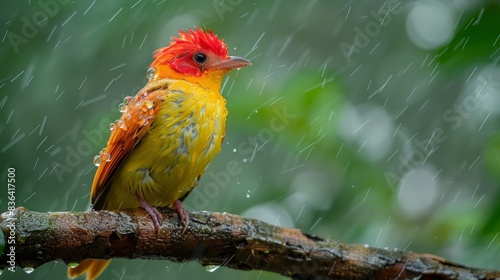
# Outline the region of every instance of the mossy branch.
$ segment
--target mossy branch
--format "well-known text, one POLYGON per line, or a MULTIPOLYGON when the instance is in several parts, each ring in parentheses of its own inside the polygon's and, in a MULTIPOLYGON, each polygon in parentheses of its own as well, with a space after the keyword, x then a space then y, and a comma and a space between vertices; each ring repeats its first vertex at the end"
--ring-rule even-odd
POLYGON ((87 258, 167 259, 175 262, 196 261, 204 265, 218 265, 241 270, 266 270, 296 279, 403 279, 407 278, 434 279, 494 279, 500 277, 500 272, 466 267, 429 254, 419 254, 397 250, 374 248, 356 244, 348 244, 305 234, 296 229, 278 227, 256 220, 225 213, 201 212, 190 213, 191 222, 184 235, 176 213, 168 209, 161 209, 164 219, 161 231, 158 235, 148 214, 141 209, 114 211, 68 212, 43 213, 30 211, 24 208, 18 208, 14 211, 3 213, 0 219, 0 224, 6 243, 6 248, 0 258, 0 269, 8 269, 10 246, 8 240, 12 230, 15 243, 15 262, 18 266, 35 268, 45 263, 57 260, 61 260, 68 264, 78 263, 87 258))

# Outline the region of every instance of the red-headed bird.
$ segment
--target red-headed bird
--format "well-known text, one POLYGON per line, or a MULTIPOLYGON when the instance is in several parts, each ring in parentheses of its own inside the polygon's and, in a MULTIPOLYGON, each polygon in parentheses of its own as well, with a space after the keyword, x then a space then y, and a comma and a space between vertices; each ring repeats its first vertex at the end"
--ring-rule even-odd
MULTIPOLYGON (((95 210, 112 210, 142 207, 148 212, 152 219, 156 230, 160 230, 162 216, 155 207, 170 207, 176 210, 186 227, 189 220, 181 202, 198 183, 200 177, 209 163, 220 150, 225 135, 227 110, 225 106, 226 102, 220 92, 222 80, 231 69, 242 68, 252 63, 241 57, 229 56, 226 44, 210 31, 196 30, 180 31, 178 38, 173 37, 169 46, 156 50, 147 74, 149 81, 134 97, 126 99, 120 110, 123 116, 111 127, 112 131, 106 147, 94 160, 98 166, 91 189, 91 203, 95 210)), ((111 260, 86 259, 75 268, 68 268, 68 277, 73 278, 87 273, 87 279, 96 279, 107 266, 111 260)))

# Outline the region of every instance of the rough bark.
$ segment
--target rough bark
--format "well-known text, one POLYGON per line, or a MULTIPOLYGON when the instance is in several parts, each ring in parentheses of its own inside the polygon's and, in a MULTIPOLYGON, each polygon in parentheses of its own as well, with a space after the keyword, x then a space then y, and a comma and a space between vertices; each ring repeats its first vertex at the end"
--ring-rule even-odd
POLYGON ((296 229, 278 227, 256 220, 225 213, 199 212, 190 213, 191 221, 187 230, 182 234, 182 227, 176 213, 168 209, 161 209, 164 219, 161 231, 158 235, 150 218, 142 209, 114 211, 38 213, 19 207, 14 211, 3 213, 0 219, 0 226, 4 234, 6 247, 0 259, 0 269, 8 269, 10 246, 7 241, 13 230, 15 234, 15 261, 18 266, 35 268, 47 262, 61 260, 69 264, 76 264, 87 258, 167 259, 175 262, 196 261, 204 265, 222 266, 242 270, 267 270, 297 279, 403 279, 407 278, 432 279, 494 279, 500 277, 500 272, 467 267, 453 263, 434 255, 376 248, 355 244, 348 244, 305 234, 296 229))

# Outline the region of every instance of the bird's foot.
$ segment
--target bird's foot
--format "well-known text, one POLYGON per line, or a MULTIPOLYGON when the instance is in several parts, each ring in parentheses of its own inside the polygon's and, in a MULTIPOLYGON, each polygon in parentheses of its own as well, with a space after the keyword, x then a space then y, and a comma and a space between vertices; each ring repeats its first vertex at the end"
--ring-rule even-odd
POLYGON ((184 225, 182 232, 183 233, 185 232, 188 226, 189 222, 189 216, 187 212, 183 206, 182 202, 180 200, 176 200, 173 204, 171 208, 177 212, 179 216, 181 221, 184 225))
POLYGON ((163 221, 163 217, 161 213, 147 201, 138 194, 135 194, 136 198, 139 203, 141 208, 145 209, 146 211, 151 217, 154 223, 155 228, 157 232, 158 235, 159 233, 161 228, 161 224, 163 221))

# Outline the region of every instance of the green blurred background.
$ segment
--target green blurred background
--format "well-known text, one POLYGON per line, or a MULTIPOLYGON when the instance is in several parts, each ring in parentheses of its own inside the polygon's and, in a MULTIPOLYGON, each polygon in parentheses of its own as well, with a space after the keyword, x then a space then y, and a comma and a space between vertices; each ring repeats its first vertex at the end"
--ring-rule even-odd
MULTIPOLYGON (((299 228, 306 232, 344 241, 437 254, 454 261, 477 267, 500 269, 500 194, 498 186, 500 179, 500 69, 498 63, 500 56, 500 1, 256 1, 121 1, 2 1, 1 7, 0 128, 0 211, 7 211, 7 168, 16 167, 16 204, 37 211, 82 211, 88 209, 90 187, 95 169, 93 158, 104 146, 109 134, 108 124, 119 118, 118 105, 126 95, 134 95, 146 82, 145 74, 154 50, 167 44, 177 31, 198 26, 211 29, 228 43, 230 54, 251 58, 252 66, 230 74, 222 88, 229 112, 226 137, 222 151, 210 165, 199 186, 184 203, 189 210, 223 211, 260 219, 283 226, 299 228), (228 174, 227 163, 239 165, 236 173, 228 174)), ((168 261, 114 260, 102 279, 186 279, 283 279, 278 275, 258 271, 244 272, 222 268, 209 272, 197 263, 174 264, 168 261)), ((64 279, 66 265, 59 262, 46 264, 27 275, 19 267, 16 273, 3 272, 1 279, 64 279)))

